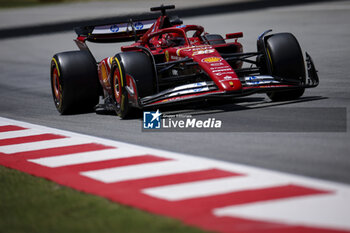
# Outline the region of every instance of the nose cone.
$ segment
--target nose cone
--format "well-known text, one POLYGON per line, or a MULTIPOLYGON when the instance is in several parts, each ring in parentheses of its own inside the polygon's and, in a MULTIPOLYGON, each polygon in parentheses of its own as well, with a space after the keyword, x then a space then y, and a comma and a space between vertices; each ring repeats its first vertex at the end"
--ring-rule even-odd
POLYGON ((177 49, 176 54, 181 57, 188 57, 193 59, 209 76, 215 83, 221 91, 236 91, 242 89, 242 85, 238 77, 235 72, 232 68, 221 56, 216 50, 215 48, 209 45, 203 46, 196 46, 177 49))
POLYGON ((215 51, 216 53, 203 55, 199 57, 194 56, 193 58, 202 68, 210 77, 216 84, 220 90, 227 91, 236 91, 242 89, 242 85, 237 75, 230 65, 221 57, 219 53, 215 51))

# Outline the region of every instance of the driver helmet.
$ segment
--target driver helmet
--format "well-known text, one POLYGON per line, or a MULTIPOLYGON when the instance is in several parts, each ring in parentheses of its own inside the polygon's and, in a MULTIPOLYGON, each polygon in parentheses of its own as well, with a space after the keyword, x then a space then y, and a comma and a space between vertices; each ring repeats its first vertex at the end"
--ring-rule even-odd
POLYGON ((173 47, 180 46, 185 44, 185 38, 184 40, 183 36, 178 33, 167 33, 163 34, 160 40, 161 46, 164 47, 173 47))

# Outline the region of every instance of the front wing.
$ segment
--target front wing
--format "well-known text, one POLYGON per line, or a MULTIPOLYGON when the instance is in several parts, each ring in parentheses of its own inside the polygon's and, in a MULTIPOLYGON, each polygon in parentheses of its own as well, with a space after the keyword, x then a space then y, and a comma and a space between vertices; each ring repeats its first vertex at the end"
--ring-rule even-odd
POLYGON ((293 90, 297 89, 317 87, 319 83, 318 75, 311 57, 306 52, 306 61, 308 77, 307 76, 306 82, 297 82, 294 80, 289 80, 281 77, 266 75, 261 75, 247 76, 240 78, 242 85, 242 90, 232 92, 222 91, 217 88, 213 81, 205 81, 178 86, 174 88, 168 89, 157 94, 145 97, 139 100, 139 104, 141 107, 145 107, 179 103, 190 101, 196 101, 202 99, 207 99, 245 96, 256 93, 265 93, 273 91, 293 90))

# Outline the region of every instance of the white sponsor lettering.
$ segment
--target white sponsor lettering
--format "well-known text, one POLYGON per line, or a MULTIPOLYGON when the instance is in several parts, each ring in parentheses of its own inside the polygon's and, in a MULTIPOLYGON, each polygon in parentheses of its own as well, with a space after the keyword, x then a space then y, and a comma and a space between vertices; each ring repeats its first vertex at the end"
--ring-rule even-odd
POLYGON ((221 62, 217 62, 215 63, 211 63, 210 66, 222 66, 225 64, 221 62))
POLYGON ((193 56, 197 55, 208 54, 213 53, 216 51, 214 49, 211 49, 207 50, 202 50, 196 51, 192 54, 193 56))
POLYGON ((231 74, 232 74, 233 76, 234 72, 224 72, 220 73, 215 73, 216 76, 221 76, 231 74))
POLYGON ((230 66, 226 65, 222 66, 212 67, 209 68, 212 70, 225 69, 227 69, 232 68, 230 66))
POLYGON ((232 69, 230 68, 226 68, 228 69, 223 69, 213 70, 212 72, 214 73, 226 71, 232 71, 232 69))

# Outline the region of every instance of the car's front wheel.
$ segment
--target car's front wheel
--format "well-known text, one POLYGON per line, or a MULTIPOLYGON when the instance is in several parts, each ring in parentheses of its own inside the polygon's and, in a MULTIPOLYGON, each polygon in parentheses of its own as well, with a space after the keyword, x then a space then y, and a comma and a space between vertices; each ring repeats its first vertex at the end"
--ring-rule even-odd
MULTIPOLYGON (((294 81, 297 83, 300 82, 305 82, 305 67, 301 48, 296 38, 290 33, 278 33, 267 37, 266 42, 266 56, 271 68, 272 75, 294 81)), ((304 92, 304 88, 299 89, 283 91, 276 91, 267 93, 268 97, 273 101, 293 100, 298 98, 302 96, 304 92)))
POLYGON ((131 106, 129 105, 128 94, 124 84, 126 84, 125 74, 121 68, 121 66, 120 62, 118 58, 114 58, 114 60, 112 64, 111 73, 112 77, 112 88, 113 94, 112 98, 114 99, 115 103, 115 110, 118 116, 119 116, 123 119, 128 117, 130 112, 131 112, 131 106))
POLYGON ((117 115, 123 119, 128 118, 131 116, 137 106, 135 106, 138 99, 155 94, 155 70, 150 57, 145 52, 123 52, 116 55, 113 60, 111 71, 111 81, 113 93, 112 97, 115 102, 115 107, 117 115), (129 92, 132 90, 133 94, 129 92))

